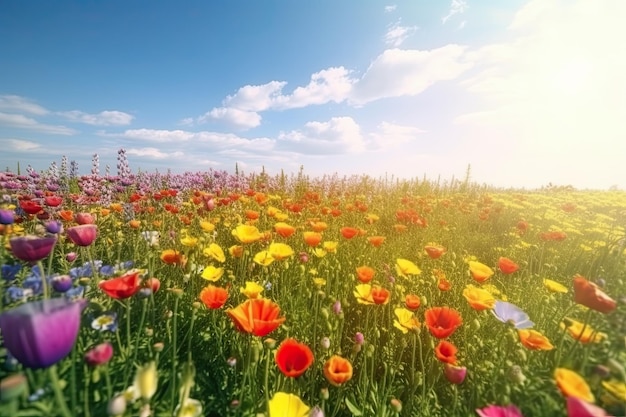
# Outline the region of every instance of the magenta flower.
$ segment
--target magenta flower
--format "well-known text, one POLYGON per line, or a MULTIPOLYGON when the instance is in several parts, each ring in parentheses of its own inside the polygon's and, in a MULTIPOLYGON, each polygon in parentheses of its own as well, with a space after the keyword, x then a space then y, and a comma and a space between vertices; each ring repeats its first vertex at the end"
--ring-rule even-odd
POLYGON ((480 417, 523 417, 520 410, 513 404, 508 404, 510 405, 504 406, 490 405, 481 409, 477 409, 475 410, 480 417))
POLYGON ((30 262, 37 262, 47 257, 51 252, 56 242, 56 238, 54 235, 42 237, 31 235, 28 236, 14 237, 9 240, 12 253, 17 258, 23 261, 30 262))
POLYGON ((446 379, 450 382, 454 384, 461 384, 464 380, 466 376, 467 372, 467 367, 457 366, 447 363, 445 363, 444 368, 444 372, 446 379))
POLYGON ((587 402, 579 398, 572 396, 567 396, 567 409, 568 417, 604 417, 608 416, 605 410, 593 404, 587 402))
POLYGON ((55 298, 29 302, 4 312, 0 316, 0 327, 6 349, 25 367, 35 369, 46 368, 58 362, 67 356, 75 344, 79 331, 82 311, 86 305, 86 301, 82 300, 74 302, 64 298, 55 298))
POLYGON ((109 342, 105 342, 95 346, 85 353, 84 358, 86 363, 91 366, 97 366, 105 364, 112 358, 113 354, 113 345, 109 342))
POLYGON ((98 230, 96 225, 92 224, 84 224, 68 228, 66 232, 69 239, 74 243, 79 246, 85 247, 91 245, 96 239, 98 230))

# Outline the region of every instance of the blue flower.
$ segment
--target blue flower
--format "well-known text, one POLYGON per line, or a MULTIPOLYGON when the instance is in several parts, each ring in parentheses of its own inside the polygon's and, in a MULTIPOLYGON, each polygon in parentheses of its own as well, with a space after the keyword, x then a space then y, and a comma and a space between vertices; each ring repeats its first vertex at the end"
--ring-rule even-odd
POLYGON ((20 264, 12 265, 8 264, 4 264, 1 266, 1 270, 0 274, 3 279, 10 282, 16 279, 17 273, 21 270, 21 266, 20 264))
POLYGON ((515 305, 514 304, 498 300, 492 310, 492 312, 498 320, 506 324, 512 324, 517 329, 524 329, 531 328, 535 325, 529 318, 528 314, 515 305))

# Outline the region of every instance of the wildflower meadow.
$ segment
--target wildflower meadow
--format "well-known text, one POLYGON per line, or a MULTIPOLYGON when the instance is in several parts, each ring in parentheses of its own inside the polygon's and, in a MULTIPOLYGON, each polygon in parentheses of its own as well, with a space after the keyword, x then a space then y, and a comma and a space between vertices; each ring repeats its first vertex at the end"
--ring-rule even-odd
POLYGON ((96 154, 89 175, 79 175, 77 166, 64 159, 43 172, 21 167, 0 173, 0 261, 1 269, 0 416, 165 416, 184 417, 217 416, 319 417, 358 416, 626 416, 626 191, 581 191, 562 185, 533 190, 498 189, 463 179, 442 180, 328 176, 311 178, 303 171, 292 175, 214 171, 181 174, 131 171, 124 150, 119 150, 117 172, 102 172, 96 154))

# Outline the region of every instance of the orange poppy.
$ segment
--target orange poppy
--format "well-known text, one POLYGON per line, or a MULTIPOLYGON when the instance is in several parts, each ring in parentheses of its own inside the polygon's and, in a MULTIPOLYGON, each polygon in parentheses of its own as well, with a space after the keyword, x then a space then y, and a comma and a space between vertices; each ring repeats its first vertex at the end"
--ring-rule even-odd
POLYGON ((225 288, 218 287, 211 285, 209 285, 202 289, 199 297, 206 307, 210 309, 219 309, 224 305, 228 298, 228 292, 225 288))
POLYGON ((500 257, 498 261, 498 266, 501 272, 505 274, 511 274, 515 272, 519 269, 519 266, 515 262, 508 258, 504 257, 500 257))
POLYGON ((325 377, 329 383, 335 386, 339 386, 351 379, 353 375, 353 367, 349 360, 337 355, 332 355, 325 363, 323 367, 323 372, 325 377))
POLYGON ((171 265, 177 265, 184 266, 187 260, 184 254, 180 252, 173 249, 167 249, 162 251, 160 258, 164 263, 171 265))
POLYGON ((138 229, 141 225, 141 221, 140 220, 132 219, 134 220, 130 220, 128 223, 129 226, 134 229, 138 229))
POLYGON ((295 378, 301 376, 312 364, 314 360, 313 352, 311 350, 306 344, 299 342, 293 338, 289 338, 282 342, 276 351, 275 360, 279 369, 285 376, 295 378))
POLYGON ((371 291, 371 295, 372 299, 376 305, 386 304, 389 302, 390 292, 386 289, 382 287, 378 286, 374 286, 371 291))
POLYGON ((60 210, 58 213, 62 220, 69 221, 73 221, 74 219, 74 212, 71 210, 60 210))
POLYGON ((418 309, 421 305, 421 301, 420 297, 414 294, 407 294, 405 298, 405 304, 406 308, 413 311, 418 309))
POLYGON ((367 238, 369 239, 368 240, 371 245, 375 247, 380 247, 384 242, 386 238, 383 236, 371 236, 367 238))
POLYGON ((446 253, 446 248, 440 245, 428 245, 423 248, 431 259, 437 259, 441 257, 442 255, 446 253))
POLYGON ((616 309, 616 301, 611 298, 595 284, 587 280, 582 276, 578 274, 574 276, 574 301, 589 308, 606 314, 616 309))
POLYGON ((303 234, 305 243, 309 246, 312 247, 318 246, 322 239, 322 237, 321 233, 317 232, 309 231, 305 231, 303 234))
POLYGON ((458 327, 462 325, 462 317, 458 311, 449 307, 435 307, 428 309, 425 313, 425 322, 431 334, 436 338, 443 339, 451 335, 458 327))
POLYGON ((296 230, 296 228, 286 223, 282 222, 279 222, 274 225, 274 229, 277 234, 284 238, 288 238, 294 234, 296 230))
POLYGON ((447 341, 441 340, 435 349, 435 354, 438 360, 445 363, 451 364, 455 364, 457 361, 456 354, 458 350, 455 345, 447 341))
POLYGON ((117 299, 125 299, 130 297, 139 291, 141 282, 140 270, 131 270, 121 276, 100 282, 98 285, 101 290, 111 297, 117 299))
POLYGON ((541 333, 535 330, 531 329, 519 329, 518 334, 522 345, 531 350, 551 350, 555 348, 551 343, 548 338, 541 333))
POLYGON ((403 232, 407 230, 407 226, 403 224, 395 224, 393 227, 396 232, 403 232))
POLYGON ((281 311, 279 306, 268 298, 256 298, 247 300, 236 307, 226 310, 227 315, 232 319, 236 327, 240 331, 262 337, 266 336, 278 328, 286 319, 285 317, 279 317, 281 311))
POLYGON ((258 211, 252 210, 246 210, 245 213, 246 218, 249 220, 258 220, 260 216, 260 214, 258 211))
POLYGON ((360 282, 366 284, 370 282, 373 278, 375 274, 375 270, 372 268, 368 266, 361 266, 356 268, 357 278, 360 282))
POLYGON ((347 239, 351 239, 356 236, 361 232, 358 228, 350 227, 342 227, 340 230, 341 235, 345 238, 347 239))
POLYGON ((320 221, 311 221, 310 224, 311 227, 314 232, 322 232, 327 229, 328 226, 327 223, 320 221))

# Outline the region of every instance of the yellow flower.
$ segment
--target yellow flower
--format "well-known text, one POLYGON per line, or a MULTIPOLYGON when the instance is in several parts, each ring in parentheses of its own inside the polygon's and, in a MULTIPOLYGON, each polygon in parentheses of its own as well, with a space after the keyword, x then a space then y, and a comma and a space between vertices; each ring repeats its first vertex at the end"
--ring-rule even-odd
POLYGON ((212 265, 208 265, 210 266, 205 267, 201 275, 201 277, 209 281, 214 282, 218 281, 222 276, 224 272, 224 268, 217 268, 212 265))
POLYGON ((480 262, 476 261, 469 261, 468 263, 470 272, 474 280, 480 283, 484 282, 491 277, 494 273, 493 269, 486 265, 480 262))
POLYGON ((394 326, 405 334, 411 331, 416 331, 420 329, 420 324, 416 317, 414 316, 413 312, 405 308, 396 308, 394 311, 396 318, 394 321, 394 326))
POLYGON ((417 275, 421 274, 421 270, 412 262, 406 259, 398 258, 396 261, 396 271, 398 275, 403 277, 408 278, 408 275, 417 275))
POLYGON ((616 379, 612 379, 608 381, 602 381, 602 385, 608 394, 602 397, 604 401, 609 404, 623 404, 626 397, 626 383, 623 382, 616 379))
POLYGON ((372 288, 370 284, 360 284, 355 287, 354 294, 359 304, 363 304, 370 305, 375 304, 372 295, 372 288))
POLYGON ((593 343, 598 343, 607 338, 607 335, 604 333, 598 332, 588 324, 586 325, 583 323, 566 317, 560 324, 561 329, 566 329, 572 338, 579 341, 584 344, 592 342, 593 343))
POLYGON ((184 237, 180 239, 182 245, 188 247, 194 247, 196 246, 198 242, 198 238, 193 237, 189 236, 184 236, 184 237))
POLYGON ((312 279, 315 285, 319 288, 323 287, 326 283, 326 279, 317 277, 312 279))
POLYGON ((134 387, 138 396, 145 401, 149 401, 155 393, 157 389, 158 379, 157 367, 155 362, 152 361, 137 370, 134 381, 134 387))
POLYGON ((541 333, 535 330, 531 329, 519 329, 518 334, 522 345, 531 350, 551 350, 555 348, 551 343, 548 338, 541 333))
POLYGON ((277 392, 269 401, 269 417, 305 417, 309 415, 310 408, 297 396, 293 394, 288 394, 284 392, 277 392))
POLYGON ((215 243, 211 243, 208 247, 203 250, 203 254, 212 258, 221 263, 225 262, 225 256, 224 252, 220 246, 215 243))
POLYGON ((325 251, 329 253, 336 253, 338 244, 338 242, 334 241, 326 241, 324 242, 323 242, 322 246, 325 251))
POLYGON ((201 229, 205 232, 212 232, 214 231, 216 226, 212 222, 204 220, 202 220, 201 222, 200 220, 200 225, 201 229))
POLYGON ((582 377, 577 373, 571 370, 564 368, 556 368, 554 375, 558 387, 562 394, 566 397, 572 396, 588 402, 593 403, 595 399, 588 385, 582 377))
POLYGON ((174 411, 174 417, 201 417, 203 407, 200 401, 191 398, 187 398, 182 401, 182 403, 178 405, 174 411))
POLYGON ((543 281, 544 287, 548 289, 549 291, 559 293, 566 293, 568 292, 567 288, 563 285, 553 280, 549 279, 544 279, 543 281))
POLYGON ((247 244, 256 242, 262 238, 263 236, 255 226, 242 224, 236 227, 236 228, 232 230, 232 235, 236 238, 242 243, 247 244))
POLYGON ((492 294, 488 291, 477 287, 473 285, 469 284, 463 291, 463 295, 473 309, 478 311, 490 309, 494 307, 496 300, 492 294))
POLYGON ((257 283, 249 281, 247 281, 245 287, 240 287, 240 292, 246 296, 247 298, 252 299, 260 298, 261 293, 264 289, 264 287, 257 283))
POLYGON ((294 251, 289 245, 282 243, 271 243, 268 252, 273 259, 280 261, 288 258, 294 255, 294 251))
POLYGON ((267 266, 274 262, 274 258, 270 253, 269 251, 265 250, 259 252, 254 256, 253 261, 258 264, 263 266, 267 266))
POLYGON ((244 250, 243 246, 239 245, 234 245, 230 247, 229 246, 228 251, 230 255, 231 256, 235 258, 239 258, 243 256, 244 250))
POLYGON ((321 258, 325 257, 326 256, 328 252, 321 248, 314 248, 313 251, 313 253, 316 257, 321 258))

